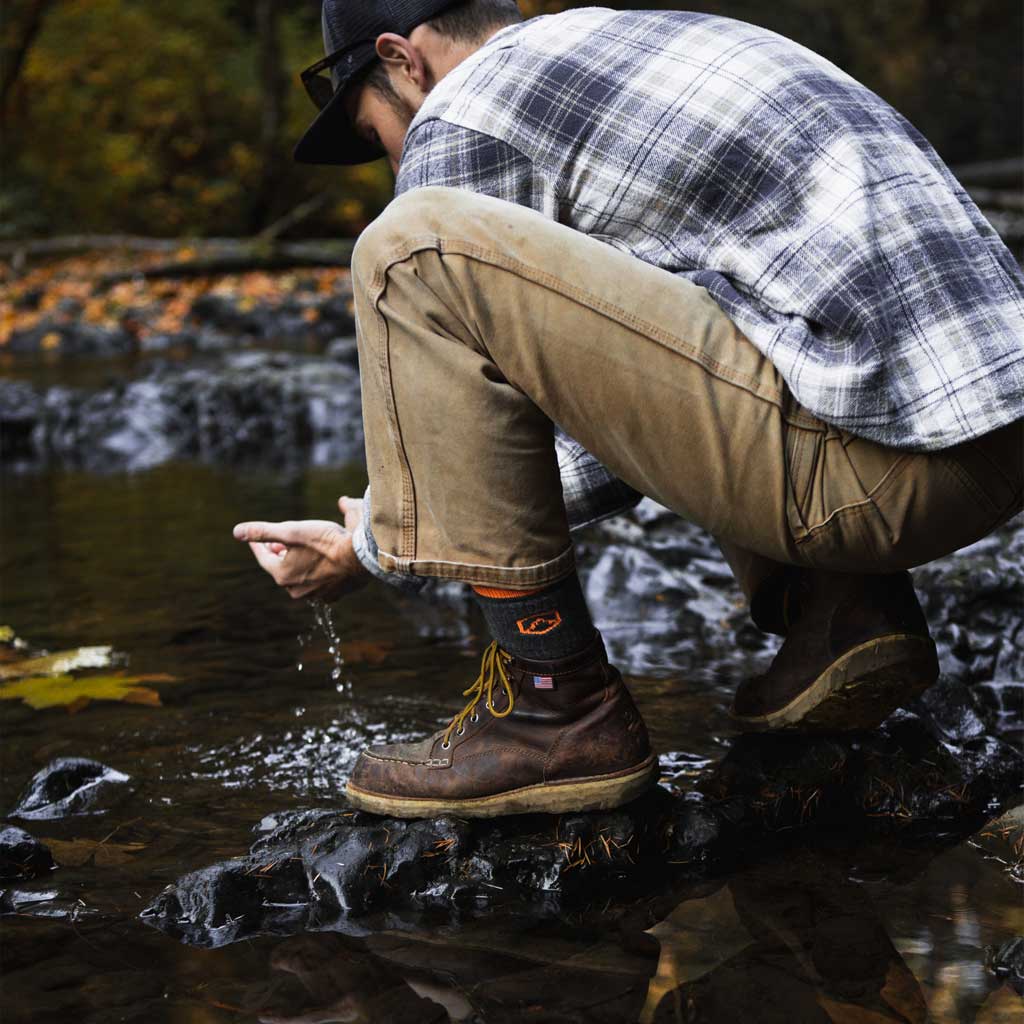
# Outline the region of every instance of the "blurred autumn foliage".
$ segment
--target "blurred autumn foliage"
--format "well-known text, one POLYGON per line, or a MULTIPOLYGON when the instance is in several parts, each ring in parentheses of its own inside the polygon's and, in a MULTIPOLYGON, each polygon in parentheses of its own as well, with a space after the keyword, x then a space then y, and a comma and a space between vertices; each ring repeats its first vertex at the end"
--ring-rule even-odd
MULTIPOLYGON (((61 354, 65 329, 84 324, 110 332, 120 332, 143 350, 153 337, 177 336, 189 328, 190 315, 198 299, 208 295, 226 297, 241 315, 259 307, 272 310, 289 301, 303 324, 312 327, 321 318, 320 305, 332 296, 348 293, 349 271, 342 267, 309 267, 284 273, 252 269, 238 272, 147 280, 143 272, 165 261, 165 254, 92 252, 37 263, 23 274, 6 276, 0 271, 0 372, 8 366, 3 354, 13 335, 39 328, 38 351, 61 354)), ((174 258, 186 262, 194 254, 186 247, 175 251, 174 258)))
MULTIPOLYGON (((290 228, 293 235, 353 235, 387 201, 392 181, 383 163, 350 169, 300 167, 291 162, 289 151, 314 112, 298 82, 297 71, 320 55, 319 0, 4 0, 0 42, 0 110, 3 132, 3 176, 0 185, 0 234, 10 237, 85 232, 126 232, 157 236, 252 235, 318 194, 327 196, 314 213, 290 228)), ((950 163, 1014 156, 1021 150, 1022 5, 1016 0, 785 0, 696 0, 689 4, 618 4, 622 7, 682 7, 727 15, 773 28, 821 52, 884 96, 921 128, 950 163)), ((524 0, 520 5, 528 16, 583 5, 524 0)))

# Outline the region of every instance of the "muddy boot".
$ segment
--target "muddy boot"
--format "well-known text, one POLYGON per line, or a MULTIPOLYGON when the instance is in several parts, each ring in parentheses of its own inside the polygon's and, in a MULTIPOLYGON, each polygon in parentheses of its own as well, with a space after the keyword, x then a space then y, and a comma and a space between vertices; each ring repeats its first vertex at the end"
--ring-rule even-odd
POLYGON ((616 807, 638 796, 657 780, 658 763, 650 748, 646 728, 617 670, 608 664, 602 640, 597 634, 587 648, 568 658, 545 662, 514 658, 493 642, 485 652, 479 677, 464 693, 471 699, 446 728, 421 741, 365 750, 355 765, 346 792, 352 806, 378 814, 406 818, 453 814, 465 817, 485 817, 528 812, 558 813, 616 807))
POLYGON ((935 682, 938 672, 936 650, 908 573, 857 575, 802 570, 790 586, 787 602, 793 610, 785 640, 767 674, 745 681, 737 691, 731 711, 740 726, 751 731, 794 729, 805 731, 845 731, 875 728, 895 709, 905 705, 935 682))

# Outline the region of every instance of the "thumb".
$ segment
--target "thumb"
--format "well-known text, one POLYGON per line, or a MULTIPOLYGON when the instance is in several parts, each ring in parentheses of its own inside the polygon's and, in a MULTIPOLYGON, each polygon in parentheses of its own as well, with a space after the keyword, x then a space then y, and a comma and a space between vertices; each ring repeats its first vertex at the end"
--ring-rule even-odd
POLYGON ((347 496, 341 496, 338 501, 339 508, 343 515, 344 523, 347 530, 354 531, 359 524, 363 516, 363 499, 354 499, 347 496))
POLYGON ((275 542, 288 545, 293 543, 293 531, 290 524, 254 521, 237 524, 233 529, 233 535, 236 540, 247 542, 275 542))

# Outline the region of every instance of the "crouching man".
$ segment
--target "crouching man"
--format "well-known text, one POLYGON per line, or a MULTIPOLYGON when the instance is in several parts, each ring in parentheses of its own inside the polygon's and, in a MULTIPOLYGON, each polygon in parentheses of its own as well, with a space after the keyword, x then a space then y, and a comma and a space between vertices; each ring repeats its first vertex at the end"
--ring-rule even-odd
POLYGON ((811 51, 761 28, 702 14, 581 9, 523 23, 513 0, 324 2, 325 58, 302 75, 321 112, 295 150, 300 162, 352 164, 387 155, 397 175, 396 198, 361 237, 352 258, 370 488, 364 502, 341 499, 346 523, 240 523, 234 533, 292 596, 336 596, 375 576, 412 588, 433 576, 471 585, 493 636, 464 710, 433 737, 364 751, 347 786, 354 806, 396 816, 554 812, 615 806, 641 793, 658 775, 644 724, 592 623, 574 567, 571 531, 651 496, 717 537, 761 628, 786 637, 768 672, 739 686, 732 713, 748 729, 869 729, 936 680, 936 652, 907 570, 981 538, 1021 509, 1024 420, 1024 281, 1015 261, 924 138, 881 99, 811 51))

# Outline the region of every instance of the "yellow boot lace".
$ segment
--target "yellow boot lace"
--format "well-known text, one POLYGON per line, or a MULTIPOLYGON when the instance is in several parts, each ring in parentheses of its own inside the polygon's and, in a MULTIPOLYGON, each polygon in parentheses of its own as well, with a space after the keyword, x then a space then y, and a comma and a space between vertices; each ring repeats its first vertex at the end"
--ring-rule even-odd
POLYGON ((452 733, 463 734, 466 720, 476 721, 478 717, 475 710, 478 703, 486 694, 486 707, 495 718, 503 718, 510 714, 513 709, 514 699, 513 689, 507 675, 505 665, 512 660, 512 656, 500 648, 496 640, 488 646, 483 655, 480 673, 475 682, 462 693, 470 699, 462 711, 457 714, 445 730, 442 747, 446 749, 450 746, 452 733), (493 705, 494 686, 499 682, 504 689, 508 702, 507 707, 501 711, 496 711, 493 705))

